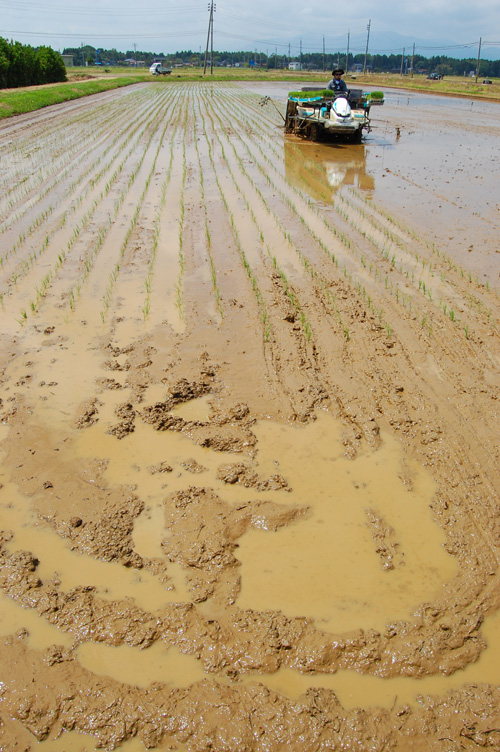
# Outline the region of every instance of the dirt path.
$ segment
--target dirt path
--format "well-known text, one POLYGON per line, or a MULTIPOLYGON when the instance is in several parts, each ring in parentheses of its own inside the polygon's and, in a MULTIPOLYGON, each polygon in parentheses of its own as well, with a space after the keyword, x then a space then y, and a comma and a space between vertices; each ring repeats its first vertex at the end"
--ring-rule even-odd
MULTIPOLYGON (((1 449, 1 748, 6 751, 96 749, 263 750, 446 750, 499 748, 498 648, 492 643, 499 604, 499 298, 493 284, 454 257, 454 245, 438 246, 410 212, 395 214, 359 182, 326 180, 321 160, 306 157, 302 143, 284 140, 277 110, 260 106, 258 93, 237 85, 147 85, 52 109, 2 125, 0 151, 1 449)), ((344 154, 345 177, 365 152, 362 144, 344 154)))

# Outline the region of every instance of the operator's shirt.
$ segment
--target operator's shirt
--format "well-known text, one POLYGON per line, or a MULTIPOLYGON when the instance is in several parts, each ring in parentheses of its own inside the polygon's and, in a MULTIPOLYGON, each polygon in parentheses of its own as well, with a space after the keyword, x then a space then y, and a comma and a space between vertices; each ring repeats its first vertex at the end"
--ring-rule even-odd
POLYGON ((328 89, 332 90, 337 93, 343 92, 347 92, 347 85, 343 79, 338 79, 332 78, 329 82, 327 86, 328 89))

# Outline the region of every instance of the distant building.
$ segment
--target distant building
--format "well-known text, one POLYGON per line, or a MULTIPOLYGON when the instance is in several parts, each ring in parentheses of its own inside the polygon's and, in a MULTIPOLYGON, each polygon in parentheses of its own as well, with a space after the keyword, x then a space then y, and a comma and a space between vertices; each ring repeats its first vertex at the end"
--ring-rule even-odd
POLYGON ((73 67, 74 65, 74 60, 73 55, 65 54, 61 55, 61 56, 64 63, 65 67, 73 67))
POLYGON ((291 70, 297 71, 302 69, 302 66, 300 62, 290 62, 288 65, 288 69, 291 70))

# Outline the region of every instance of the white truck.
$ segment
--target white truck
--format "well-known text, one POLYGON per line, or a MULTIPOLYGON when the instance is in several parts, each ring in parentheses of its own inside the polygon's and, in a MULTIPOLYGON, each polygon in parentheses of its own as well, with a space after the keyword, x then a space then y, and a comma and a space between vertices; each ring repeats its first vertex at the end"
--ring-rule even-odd
POLYGON ((149 69, 150 73, 156 76, 163 75, 170 75, 172 71, 170 68, 164 68, 162 62, 154 62, 149 69))

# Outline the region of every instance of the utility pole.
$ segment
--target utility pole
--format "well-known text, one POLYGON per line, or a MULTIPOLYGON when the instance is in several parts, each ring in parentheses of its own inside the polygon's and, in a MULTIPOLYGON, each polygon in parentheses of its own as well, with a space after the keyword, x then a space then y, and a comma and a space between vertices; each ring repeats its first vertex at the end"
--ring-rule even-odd
POLYGON ((210 51, 210 71, 213 75, 213 15, 216 8, 213 0, 212 0, 208 5, 208 10, 210 14, 209 19, 209 24, 208 28, 206 50, 205 49, 204 68, 203 75, 205 75, 207 67, 208 54, 209 42, 211 46, 210 51))
POLYGON ((302 70, 302 39, 300 39, 300 70, 302 70))
POLYGON ((365 53, 364 64, 363 73, 366 74, 367 58, 368 53, 369 41, 371 23, 371 19, 370 19, 367 26, 367 40, 365 53))
POLYGON ((401 59, 400 76, 404 75, 403 74, 403 68, 404 62, 405 48, 403 47, 402 57, 401 59))
POLYGON ((348 72, 348 64, 349 56, 350 36, 350 31, 348 31, 347 40, 346 62, 345 68, 346 72, 346 75, 348 72))
POLYGON ((412 57, 411 66, 411 76, 413 79, 414 73, 414 65, 415 47, 415 43, 413 43, 412 57))
POLYGON ((135 64, 135 68, 137 68, 137 60, 136 47, 136 43, 134 43, 134 54, 135 64))
POLYGON ((481 50, 482 38, 480 38, 479 43, 478 54, 476 72, 475 82, 477 83, 478 82, 480 63, 480 56, 481 50))
POLYGON ((322 62, 323 71, 325 71, 325 38, 323 34, 323 64, 322 62))

